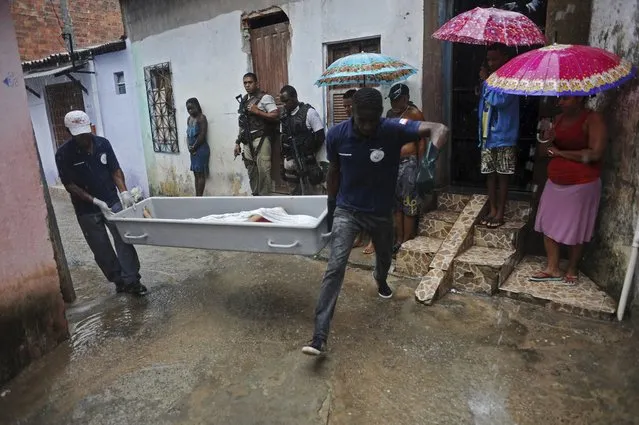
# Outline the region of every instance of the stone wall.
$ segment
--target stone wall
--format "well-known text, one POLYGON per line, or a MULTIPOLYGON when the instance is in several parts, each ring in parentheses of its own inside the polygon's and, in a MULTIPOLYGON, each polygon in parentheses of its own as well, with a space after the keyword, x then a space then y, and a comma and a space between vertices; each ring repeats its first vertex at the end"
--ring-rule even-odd
MULTIPOLYGON (((24 61, 44 58, 49 55, 66 51, 64 41, 61 35, 64 24, 64 18, 60 0, 13 0, 11 4, 11 14, 14 20, 21 58, 24 61)), ((119 0, 66 0, 74 36, 75 48, 87 47, 101 44, 119 39, 124 33, 119 4, 119 0)))
MULTIPOLYGON (((587 274, 612 294, 618 297, 622 286, 638 211, 639 161, 639 79, 635 79, 620 88, 598 96, 593 102, 594 107, 605 115, 609 134, 609 145, 605 159, 602 179, 604 186, 595 239, 587 251, 583 267, 587 274)), ((594 0, 593 5, 590 38, 590 44, 613 52, 638 65, 639 61, 639 0, 594 0)), ((636 274, 635 283, 639 282, 636 274)))
POLYGON ((48 218, 36 148, 28 108, 17 42, 7 1, 0 1, 0 62, 2 66, 2 83, 0 89, 0 146, 2 153, 2 165, 0 169, 0 181, 6 182, 0 186, 0 257, 0 384, 11 378, 30 362, 46 353, 68 337, 68 332, 56 263, 52 244, 49 238, 48 218))

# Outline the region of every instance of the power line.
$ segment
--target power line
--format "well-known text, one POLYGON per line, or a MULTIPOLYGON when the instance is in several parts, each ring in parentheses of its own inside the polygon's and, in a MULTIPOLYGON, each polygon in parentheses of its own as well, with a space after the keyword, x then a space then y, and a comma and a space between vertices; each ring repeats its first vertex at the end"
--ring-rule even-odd
MULTIPOLYGON (((53 2, 53 0, 49 0, 49 3, 54 13, 61 31, 61 33, 60 37, 64 37, 65 29, 57 13, 56 7, 55 6, 53 2)), ((68 46, 58 38, 59 43, 61 44, 65 51, 68 51, 68 46)))

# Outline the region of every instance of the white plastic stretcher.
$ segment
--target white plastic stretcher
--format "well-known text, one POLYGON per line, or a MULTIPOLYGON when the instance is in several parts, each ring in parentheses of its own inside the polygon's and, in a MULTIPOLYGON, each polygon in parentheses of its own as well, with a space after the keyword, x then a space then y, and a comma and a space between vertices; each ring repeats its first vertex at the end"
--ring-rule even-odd
POLYGON ((301 255, 314 255, 325 247, 330 237, 327 225, 326 195, 322 196, 224 197, 154 197, 148 198, 132 207, 113 215, 109 219, 117 228, 123 240, 130 244, 179 247, 231 251, 273 253, 301 255), (225 214, 273 207, 283 207, 289 215, 305 215, 317 217, 316 223, 296 224, 287 224, 256 222, 212 222, 197 219, 214 214, 225 214), (145 218, 144 213, 145 207, 152 218, 145 218))

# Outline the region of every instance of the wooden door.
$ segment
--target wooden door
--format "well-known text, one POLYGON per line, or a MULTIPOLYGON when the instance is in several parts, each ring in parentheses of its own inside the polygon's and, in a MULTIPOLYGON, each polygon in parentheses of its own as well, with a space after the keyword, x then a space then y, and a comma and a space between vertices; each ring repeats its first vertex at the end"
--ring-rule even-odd
POLYGON ((46 95, 47 103, 53 136, 56 144, 56 148, 61 146, 66 141, 71 138, 64 124, 64 118, 67 113, 73 110, 85 110, 82 90, 79 84, 72 82, 63 83, 46 86, 46 95))
MULTIPOLYGON (((253 66, 253 70, 257 74, 261 89, 265 92, 274 96, 276 102, 280 107, 279 94, 280 89, 288 83, 288 48, 290 41, 289 22, 281 22, 275 24, 261 27, 250 30, 250 38, 253 66)), ((272 143, 272 167, 271 172, 275 191, 284 193, 288 191, 286 184, 282 180, 280 171, 281 165, 281 148, 278 136, 272 143)))

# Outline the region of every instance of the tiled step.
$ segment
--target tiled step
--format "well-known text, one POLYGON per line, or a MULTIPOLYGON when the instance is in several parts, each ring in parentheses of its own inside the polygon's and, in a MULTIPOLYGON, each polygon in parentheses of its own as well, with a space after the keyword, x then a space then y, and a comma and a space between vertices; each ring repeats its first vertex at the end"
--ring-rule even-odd
POLYGON ((404 243, 397 254, 396 261, 395 272, 399 275, 410 277, 419 277, 424 276, 428 273, 430 263, 442 244, 442 240, 423 236, 419 236, 414 239, 404 243))
POLYGON ((513 249, 499 249, 474 246, 463 253, 454 260, 453 281, 452 285, 456 289, 466 292, 479 293, 488 295, 492 295, 498 288, 501 283, 505 281, 512 271, 516 261, 516 251, 513 249))
POLYGON ((616 302, 597 286, 594 282, 584 275, 580 274, 578 285, 571 287, 555 282, 533 282, 529 281, 530 276, 545 267, 545 259, 541 257, 525 257, 523 261, 515 267, 515 269, 508 279, 499 287, 499 293, 509 297, 542 305, 551 310, 587 317, 608 320, 613 318, 616 310, 616 302))
POLYGON ((419 236, 425 236, 444 240, 452 228, 460 213, 446 210, 434 210, 423 215, 419 224, 419 236))
POLYGON ((526 223, 527 222, 532 209, 530 203, 526 201, 508 201, 506 205, 505 212, 505 220, 508 221, 522 222, 526 223))
POLYGON ((476 225, 474 229, 474 244, 481 247, 511 250, 520 248, 523 241, 523 230, 526 226, 526 222, 516 221, 506 221, 503 225, 497 228, 489 228, 483 225, 476 225))
POLYGON ((461 213, 464 208, 471 198, 471 195, 464 195, 444 192, 437 195, 437 210, 445 210, 454 212, 461 213))

